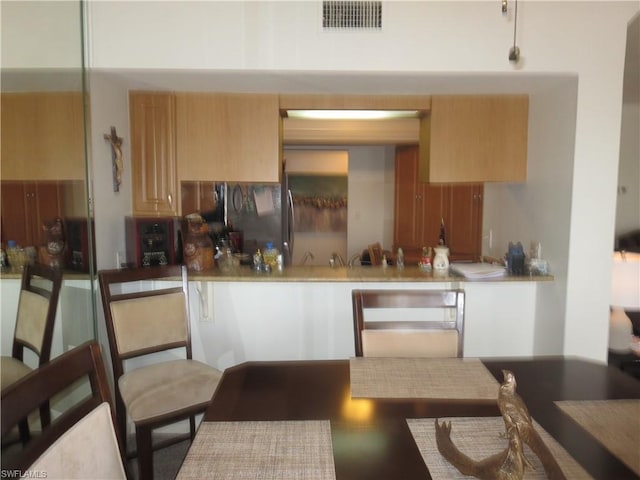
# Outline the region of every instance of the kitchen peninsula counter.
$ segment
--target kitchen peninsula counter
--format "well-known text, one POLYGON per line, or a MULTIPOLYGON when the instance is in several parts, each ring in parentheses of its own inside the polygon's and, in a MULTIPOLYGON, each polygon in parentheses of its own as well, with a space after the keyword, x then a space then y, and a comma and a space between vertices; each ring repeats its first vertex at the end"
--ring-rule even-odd
POLYGON ((409 266, 404 269, 362 266, 332 268, 328 266, 287 266, 280 272, 255 272, 246 265, 226 272, 217 268, 204 272, 189 272, 189 302, 191 317, 193 354, 195 358, 221 369, 247 361, 336 359, 348 358, 354 355, 352 291, 356 289, 464 289, 465 295, 464 353, 465 357, 526 356, 541 354, 562 354, 563 319, 547 315, 547 305, 539 300, 557 287, 556 277, 550 276, 505 276, 482 280, 468 279, 453 272, 441 276, 433 272, 424 272, 416 266, 409 266))
POLYGON ((479 279, 470 279, 452 272, 441 273, 433 272, 424 272, 420 268, 411 266, 400 269, 392 266, 384 267, 357 266, 352 268, 346 267, 312 266, 296 266, 286 267, 281 271, 257 272, 246 265, 224 271, 218 268, 201 272, 189 272, 189 280, 196 281, 253 282, 357 282, 426 283, 437 282, 441 283, 464 282, 542 282, 554 281, 554 277, 550 275, 523 275, 519 276, 507 275, 498 277, 479 279))

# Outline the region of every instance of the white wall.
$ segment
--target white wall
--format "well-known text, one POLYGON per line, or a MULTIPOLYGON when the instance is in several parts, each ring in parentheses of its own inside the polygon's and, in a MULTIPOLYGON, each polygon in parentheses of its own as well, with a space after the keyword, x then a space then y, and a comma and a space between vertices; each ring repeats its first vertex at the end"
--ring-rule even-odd
POLYGON ((394 169, 394 147, 376 146, 349 146, 349 198, 348 221, 348 258, 363 251, 370 244, 378 242, 386 249, 391 249, 393 241, 394 169))
POLYGON ((3 23, 0 31, 1 59, 3 68, 36 68, 40 69, 53 68, 59 69, 76 68, 82 66, 82 48, 80 1, 42 1, 36 2, 3 0, 0 4, 0 17, 3 23))
POLYGON ((91 145, 92 197, 94 207, 97 269, 119 268, 117 257, 120 252, 124 262, 125 244, 125 232, 124 215, 131 215, 132 203, 129 122, 128 97, 127 88, 117 78, 104 74, 91 74, 89 82, 91 118, 91 145), (109 142, 104 139, 104 134, 109 134, 112 126, 116 127, 117 136, 122 137, 123 165, 122 182, 118 192, 113 191, 112 154, 109 142))
MULTIPOLYGON (((577 80, 574 138, 561 138, 573 141, 573 161, 566 159, 567 144, 532 145, 534 158, 541 161, 563 160, 562 164, 543 171, 536 181, 546 185, 532 190, 513 187, 509 191, 514 202, 529 202, 536 197, 568 214, 552 213, 559 221, 540 220, 529 232, 523 222, 504 236, 532 232, 542 241, 546 253, 567 261, 566 296, 560 284, 554 304, 565 305, 564 312, 554 308, 551 313, 559 323, 566 318, 562 348, 565 354, 605 360, 607 346, 610 263, 614 225, 622 108, 622 85, 626 24, 639 9, 637 1, 605 2, 520 2, 518 36, 523 61, 515 68, 506 59, 513 33, 512 17, 503 17, 495 1, 446 2, 384 2, 384 31, 377 33, 323 33, 319 27, 319 9, 316 2, 141 2, 90 2, 91 66, 108 69, 186 69, 200 72, 227 70, 268 73, 263 89, 349 93, 431 93, 507 89, 528 74, 545 81, 550 75, 577 80), (323 72, 325 81, 311 85, 296 80, 296 72, 323 72), (565 190, 555 190, 557 168, 572 175, 569 183, 563 175, 560 184, 565 190), (376 81, 381 72, 393 72, 394 81, 376 81), (450 82, 450 73, 460 74, 450 82), (465 77, 475 77, 472 82, 464 82, 465 77)), ((558 120, 552 103, 545 100, 533 108, 547 109, 547 130, 557 124, 564 133, 572 129, 572 114, 563 107, 558 120)), ((508 216, 514 223, 529 206, 515 203, 508 216)), ((557 85, 548 98, 562 99, 561 92, 571 92, 571 87, 557 85)), ((539 133, 539 138, 553 138, 553 133, 539 133)), ((241 83, 235 83, 237 89, 247 88, 241 83)))

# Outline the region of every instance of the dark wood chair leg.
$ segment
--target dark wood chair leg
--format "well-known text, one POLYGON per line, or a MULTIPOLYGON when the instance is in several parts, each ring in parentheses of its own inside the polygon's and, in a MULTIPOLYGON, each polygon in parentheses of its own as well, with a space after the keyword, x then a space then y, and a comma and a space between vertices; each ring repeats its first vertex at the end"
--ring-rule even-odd
POLYGON ((125 407, 118 394, 116 397, 116 421, 119 432, 121 442, 120 443, 121 455, 123 459, 127 459, 127 420, 125 407))
POLYGON ((23 420, 25 421, 20 421, 18 425, 19 431, 20 440, 24 446, 25 445, 30 441, 30 432, 28 422, 27 420, 23 420))
POLYGON ((195 421, 195 415, 194 417, 193 415, 189 417, 190 429, 190 440, 192 443, 195 437, 196 430, 195 421))
POLYGON ((137 458, 138 466, 139 480, 153 480, 153 457, 151 429, 146 427, 136 427, 137 458))
POLYGON ((51 421, 50 404, 48 400, 47 402, 43 403, 40 408, 40 417, 41 425, 43 430, 48 426, 50 425, 51 421))

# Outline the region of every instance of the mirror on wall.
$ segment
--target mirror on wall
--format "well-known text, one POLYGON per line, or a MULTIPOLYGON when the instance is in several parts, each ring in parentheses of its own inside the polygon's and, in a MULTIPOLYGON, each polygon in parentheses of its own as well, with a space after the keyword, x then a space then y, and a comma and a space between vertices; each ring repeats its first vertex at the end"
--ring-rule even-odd
POLYGON ((1 91, 0 234, 3 247, 18 249, 9 258, 9 265, 2 268, 1 278, 1 355, 11 355, 23 264, 30 262, 44 263, 63 269, 63 283, 59 298, 51 355, 53 357, 87 340, 95 338, 95 258, 92 215, 89 205, 89 182, 86 141, 88 128, 86 107, 88 94, 83 55, 83 2, 79 1, 4 1, 0 4, 2 60, 0 82, 1 91), (55 252, 53 244, 64 247, 61 252, 55 252))

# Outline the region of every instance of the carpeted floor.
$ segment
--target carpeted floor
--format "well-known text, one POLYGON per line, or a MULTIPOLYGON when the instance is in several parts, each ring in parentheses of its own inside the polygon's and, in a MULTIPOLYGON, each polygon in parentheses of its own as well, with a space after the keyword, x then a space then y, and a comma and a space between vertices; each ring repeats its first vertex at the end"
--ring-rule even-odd
MULTIPOLYGON (((155 451, 153 456, 154 460, 154 480, 174 480, 176 476, 188 449, 190 442, 186 440, 184 441, 160 450, 155 451)), ((128 470, 127 474, 130 476, 130 480, 138 480, 137 459, 131 459, 128 463, 128 470)), ((135 445, 135 438, 131 438, 129 445, 135 445)))

